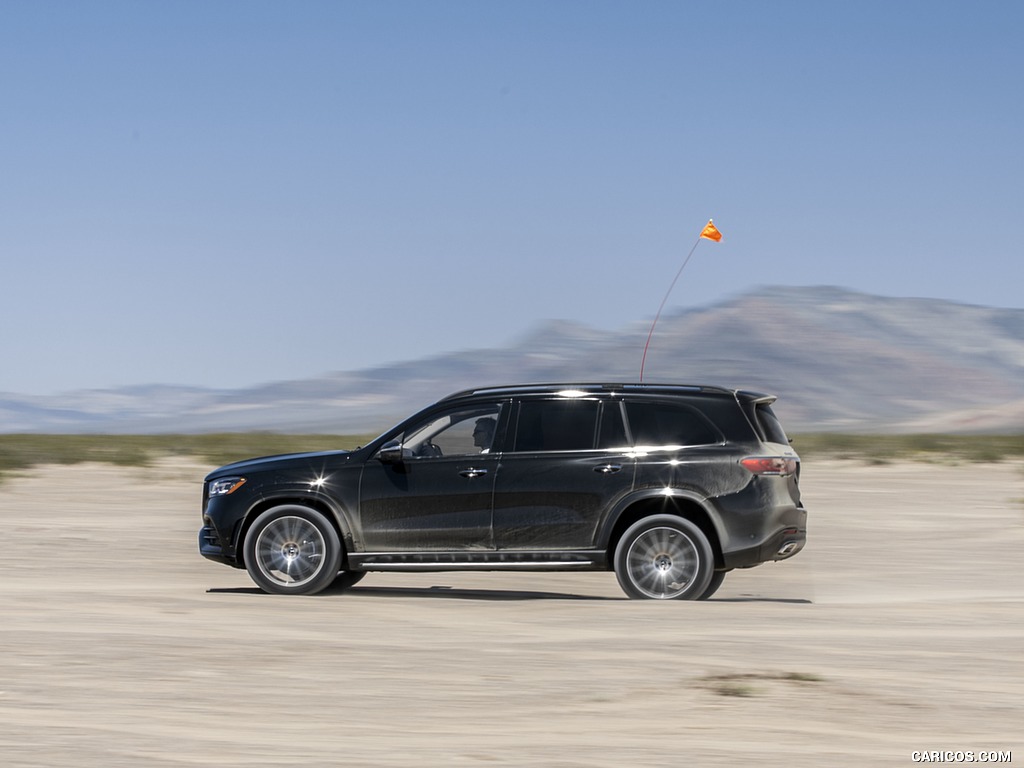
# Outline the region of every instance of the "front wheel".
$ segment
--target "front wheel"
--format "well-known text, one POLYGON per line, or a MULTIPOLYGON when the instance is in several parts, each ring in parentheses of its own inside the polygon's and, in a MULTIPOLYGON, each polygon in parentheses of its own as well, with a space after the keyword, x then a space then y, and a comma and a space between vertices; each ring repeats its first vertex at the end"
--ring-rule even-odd
POLYGON ((342 548, 337 531, 325 516, 313 509, 299 505, 282 505, 265 511, 255 521, 244 539, 244 553, 246 569, 254 582, 266 592, 277 594, 315 594, 330 585, 338 576, 342 553, 342 548))
POLYGON ((708 539, 698 527, 689 521, 672 515, 658 515, 642 519, 626 530, 617 546, 614 559, 614 568, 620 586, 629 597, 635 599, 672 599, 695 600, 704 595, 712 580, 714 572, 713 553, 708 539))
POLYGON ((331 584, 331 588, 335 590, 344 590, 353 586, 359 582, 367 575, 366 571, 349 571, 340 571, 331 584))

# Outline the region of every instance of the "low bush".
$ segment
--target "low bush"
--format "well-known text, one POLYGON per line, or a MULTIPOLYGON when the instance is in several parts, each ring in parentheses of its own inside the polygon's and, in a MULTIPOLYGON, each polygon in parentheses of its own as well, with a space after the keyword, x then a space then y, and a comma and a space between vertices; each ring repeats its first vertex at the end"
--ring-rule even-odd
POLYGON ((373 437, 365 435, 292 435, 264 432, 245 432, 201 435, 58 435, 12 434, 0 435, 0 474, 44 464, 70 464, 95 461, 127 466, 145 466, 161 456, 189 456, 213 465, 219 465, 250 457, 302 451, 351 449, 373 437))
MULTIPOLYGON (((303 451, 351 449, 372 439, 373 435, 297 435, 266 432, 240 432, 196 435, 68 435, 0 434, 0 474, 44 464, 69 464, 94 461, 127 466, 146 466, 160 456, 188 456, 212 465, 219 465, 251 457, 303 451)), ((1024 435, 967 436, 934 434, 900 435, 875 435, 820 433, 795 435, 791 441, 805 462, 827 457, 883 464, 899 460, 935 462, 993 462, 1024 458, 1024 435)))
POLYGON ((1006 460, 1024 458, 1024 435, 961 435, 939 434, 877 435, 855 434, 820 433, 792 436, 792 444, 803 460, 809 461, 819 457, 850 459, 882 464, 898 460, 934 462, 998 462, 1006 460))

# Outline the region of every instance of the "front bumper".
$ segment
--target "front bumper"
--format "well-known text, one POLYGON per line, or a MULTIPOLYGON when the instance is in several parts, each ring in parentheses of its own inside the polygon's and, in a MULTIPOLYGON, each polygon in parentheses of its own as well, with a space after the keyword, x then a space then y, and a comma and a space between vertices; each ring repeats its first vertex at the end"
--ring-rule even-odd
POLYGON ((226 550, 221 544, 215 528, 211 526, 205 526, 199 530, 198 539, 199 552, 204 557, 210 560, 238 568, 243 567, 234 556, 234 552, 226 550))

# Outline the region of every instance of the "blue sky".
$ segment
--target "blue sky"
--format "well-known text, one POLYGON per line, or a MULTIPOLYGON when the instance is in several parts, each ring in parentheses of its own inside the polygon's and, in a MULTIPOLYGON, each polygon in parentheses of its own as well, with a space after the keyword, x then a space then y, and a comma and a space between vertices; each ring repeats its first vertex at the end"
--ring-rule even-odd
POLYGON ((702 242, 671 296, 666 312, 714 303, 763 285, 837 285, 881 295, 930 297, 1017 308, 1024 292, 1024 86, 1024 4, 1009 2, 342 2, 65 2, 0 0, 0 350, 0 392, 39 393, 149 383, 233 387, 362 367, 453 350, 506 344, 545 319, 565 319, 605 329, 649 324, 665 291, 708 217, 725 233, 722 244, 702 242))

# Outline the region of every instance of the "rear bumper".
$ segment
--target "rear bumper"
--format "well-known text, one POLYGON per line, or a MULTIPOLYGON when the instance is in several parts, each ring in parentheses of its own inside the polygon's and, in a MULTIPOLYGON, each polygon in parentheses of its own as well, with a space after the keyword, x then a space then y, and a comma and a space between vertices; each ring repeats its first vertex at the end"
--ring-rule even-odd
POLYGON ((806 543, 806 530, 788 527, 779 530, 756 546, 730 552, 723 552, 723 558, 725 569, 744 568, 755 566, 765 562, 789 559, 799 553, 804 547, 806 543))

